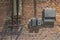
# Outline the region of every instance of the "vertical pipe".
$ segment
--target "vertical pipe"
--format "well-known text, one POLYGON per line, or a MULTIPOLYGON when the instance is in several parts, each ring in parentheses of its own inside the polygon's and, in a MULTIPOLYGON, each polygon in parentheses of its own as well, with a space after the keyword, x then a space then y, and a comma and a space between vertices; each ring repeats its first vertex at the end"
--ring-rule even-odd
MULTIPOLYGON (((17 7, 18 6, 17 8, 18 12, 17 10, 18 16, 19 18, 22 14, 22 0, 18 0, 18 1, 17 5, 18 3, 17 7)), ((20 21, 21 24, 21 20, 17 20, 20 21)))
POLYGON ((13 13, 12 14, 12 26, 14 23, 13 22, 14 16, 18 15, 17 14, 16 9, 16 0, 11 0, 13 1, 12 4, 13 13))
POLYGON ((18 15, 22 15, 22 0, 18 0, 18 15))
POLYGON ((34 0, 34 17, 36 17, 36 0, 34 0))
POLYGON ((17 26, 18 24, 18 10, 19 0, 17 0, 16 7, 17 5, 17 20, 16 18, 17 22, 17 26))
POLYGON ((13 0, 13 15, 16 16, 17 14, 16 7, 17 9, 16 4, 16 0, 13 0))
POLYGON ((12 18, 13 20, 15 16, 17 19, 15 19, 17 23, 18 26, 18 0, 13 0, 13 18, 12 18))

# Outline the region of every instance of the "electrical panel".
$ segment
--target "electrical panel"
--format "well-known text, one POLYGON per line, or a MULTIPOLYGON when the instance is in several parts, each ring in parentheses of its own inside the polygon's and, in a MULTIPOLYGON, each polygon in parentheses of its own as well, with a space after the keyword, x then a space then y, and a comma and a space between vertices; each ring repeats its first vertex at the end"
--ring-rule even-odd
POLYGON ((55 17, 56 16, 56 12, 55 9, 50 8, 46 8, 44 12, 45 12, 45 17, 55 17))
POLYGON ((38 18, 37 22, 37 26, 41 26, 43 23, 42 18, 38 18))
POLYGON ((29 20, 29 26, 32 27, 41 26, 43 23, 42 18, 31 18, 33 19, 29 20))
POLYGON ((33 27, 37 26, 37 19, 36 18, 32 18, 29 22, 29 26, 33 27))
POLYGON ((43 8, 43 13, 42 14, 44 22, 54 22, 56 18, 56 10, 52 8, 48 8, 48 7, 44 9, 43 8))

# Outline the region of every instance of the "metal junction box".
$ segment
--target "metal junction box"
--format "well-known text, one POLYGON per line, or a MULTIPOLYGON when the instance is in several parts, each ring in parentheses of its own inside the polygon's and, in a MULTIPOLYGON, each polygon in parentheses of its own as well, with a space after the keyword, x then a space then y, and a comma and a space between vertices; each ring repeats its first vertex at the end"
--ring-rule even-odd
POLYGON ((44 10, 43 8, 42 17, 43 21, 43 25, 47 27, 53 27, 54 26, 54 22, 56 19, 56 10, 52 8, 45 8, 44 10))
POLYGON ((38 18, 37 21, 37 26, 41 26, 43 23, 42 18, 38 18))
POLYGON ((43 21, 46 22, 54 22, 56 18, 56 10, 52 8, 46 8, 44 9, 43 10, 43 14, 42 12, 43 17, 43 21))
POLYGON ((33 19, 32 17, 30 21, 29 19, 29 26, 34 27, 38 26, 37 25, 37 20, 34 16, 33 19))

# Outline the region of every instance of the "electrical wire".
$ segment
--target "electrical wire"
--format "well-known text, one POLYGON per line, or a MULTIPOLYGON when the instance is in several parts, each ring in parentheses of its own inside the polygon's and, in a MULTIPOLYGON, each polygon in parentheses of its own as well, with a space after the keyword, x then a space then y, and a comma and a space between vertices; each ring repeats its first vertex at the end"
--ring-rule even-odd
POLYGON ((17 33, 19 33, 16 38, 15 40, 18 40, 19 37, 22 33, 23 35, 24 27, 22 24, 20 31, 17 33))

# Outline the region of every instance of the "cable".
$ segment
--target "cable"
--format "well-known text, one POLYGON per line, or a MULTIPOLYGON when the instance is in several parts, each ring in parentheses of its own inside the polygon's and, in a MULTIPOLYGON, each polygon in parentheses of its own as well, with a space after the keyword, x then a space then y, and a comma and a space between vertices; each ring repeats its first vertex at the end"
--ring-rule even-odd
POLYGON ((15 40, 18 40, 19 37, 22 33, 23 35, 24 27, 22 24, 20 31, 17 33, 19 33, 16 38, 15 40))

